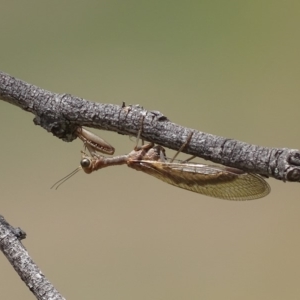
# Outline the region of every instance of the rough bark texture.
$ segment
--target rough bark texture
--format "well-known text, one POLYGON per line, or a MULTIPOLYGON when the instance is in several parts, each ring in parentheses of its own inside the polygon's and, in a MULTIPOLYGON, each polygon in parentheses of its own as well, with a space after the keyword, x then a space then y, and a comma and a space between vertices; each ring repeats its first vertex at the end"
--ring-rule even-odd
POLYGON ((13 228, 0 214, 0 248, 11 264, 30 290, 36 297, 38 299, 43 300, 47 299, 56 300, 60 300, 64 299, 54 287, 47 279, 33 261, 29 255, 27 251, 20 241, 21 239, 25 238, 26 234, 22 230, 18 228, 13 228))
POLYGON ((76 138, 75 129, 79 126, 84 126, 107 130, 129 135, 136 136, 141 124, 142 117, 144 117, 141 137, 145 140, 176 150, 186 141, 190 133, 194 132, 191 141, 183 150, 184 153, 190 154, 228 166, 286 181, 300 181, 300 151, 296 149, 263 147, 209 134, 175 124, 169 121, 167 117, 157 111, 148 111, 137 105, 121 106, 109 104, 94 103, 68 94, 56 94, 19 80, 0 71, 0 99, 6 101, 34 114, 34 122, 65 141, 71 141, 76 138))

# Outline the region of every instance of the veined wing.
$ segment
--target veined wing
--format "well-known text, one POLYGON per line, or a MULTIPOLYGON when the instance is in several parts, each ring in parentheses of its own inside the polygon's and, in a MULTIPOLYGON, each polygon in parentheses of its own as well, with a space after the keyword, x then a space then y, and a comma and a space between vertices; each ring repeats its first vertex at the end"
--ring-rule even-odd
POLYGON ((266 181, 259 175, 245 172, 241 170, 233 168, 220 166, 207 165, 195 163, 172 163, 155 161, 139 160, 133 160, 128 165, 133 168, 144 172, 172 185, 191 191, 205 195, 218 198, 230 200, 251 200, 260 198, 266 196, 270 191, 270 187, 266 181))

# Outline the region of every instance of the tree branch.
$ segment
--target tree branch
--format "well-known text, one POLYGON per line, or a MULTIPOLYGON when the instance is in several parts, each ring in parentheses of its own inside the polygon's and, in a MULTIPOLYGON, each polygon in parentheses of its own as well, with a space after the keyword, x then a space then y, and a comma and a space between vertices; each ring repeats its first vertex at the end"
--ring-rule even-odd
POLYGON ((36 264, 32 260, 27 251, 20 241, 20 240, 25 238, 26 234, 19 228, 13 228, 0 214, 0 248, 6 257, 19 275, 33 294, 35 295, 37 299, 44 300, 44 299, 61 300, 65 299, 59 293, 50 282, 43 274, 36 264))
POLYGON ((183 150, 184 153, 190 154, 228 166, 238 168, 248 172, 256 173, 285 181, 300 182, 300 153, 299 149, 277 148, 270 148, 258 146, 235 140, 209 134, 175 124, 169 121, 167 117, 157 111, 148 111, 139 105, 121 106, 109 104, 94 103, 68 94, 58 94, 47 91, 13 77, 0 71, 0 98, 4 100, 34 114, 34 123, 42 127, 65 141, 71 141, 76 138, 75 132, 77 127, 84 126, 113 131, 123 134, 136 136, 140 127, 142 117, 144 117, 141 137, 145 140, 176 150, 186 141, 189 134, 193 132, 191 140, 183 150))

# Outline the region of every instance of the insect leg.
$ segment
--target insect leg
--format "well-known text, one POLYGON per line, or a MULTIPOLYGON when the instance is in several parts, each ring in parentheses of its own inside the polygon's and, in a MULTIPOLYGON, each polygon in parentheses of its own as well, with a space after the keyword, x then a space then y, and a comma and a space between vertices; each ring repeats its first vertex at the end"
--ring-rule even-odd
POLYGON ((76 135, 82 140, 85 146, 88 150, 90 152, 91 156, 96 156, 96 157, 100 156, 95 152, 98 152, 112 155, 113 154, 114 154, 115 149, 107 142, 103 139, 91 132, 81 127, 78 127, 76 131, 76 135))
POLYGON ((193 133, 193 131, 191 131, 188 136, 187 139, 182 145, 171 160, 170 162, 172 163, 178 155, 189 143, 192 137, 193 133))
MULTIPOLYGON (((136 145, 134 149, 134 150, 138 150, 139 148, 138 144, 140 139, 141 134, 143 129, 143 123, 145 118, 145 114, 142 114, 142 116, 140 120, 140 126, 137 136, 136 141, 136 145)), ((142 139, 141 138, 142 142, 142 147, 144 144, 144 140, 142 139)))

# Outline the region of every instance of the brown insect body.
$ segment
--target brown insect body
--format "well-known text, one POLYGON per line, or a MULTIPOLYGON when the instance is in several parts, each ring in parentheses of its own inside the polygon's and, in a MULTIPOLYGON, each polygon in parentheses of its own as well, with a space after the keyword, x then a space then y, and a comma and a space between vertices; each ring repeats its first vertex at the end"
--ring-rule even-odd
POLYGON ((270 192, 270 188, 268 184, 260 175, 248 173, 238 169, 227 167, 184 162, 180 163, 174 162, 168 162, 165 155, 165 148, 151 144, 147 144, 134 150, 127 155, 120 156, 109 158, 101 156, 92 158, 85 155, 81 161, 81 165, 84 171, 88 174, 92 172, 109 166, 126 164, 131 168, 146 173, 172 185, 191 191, 213 197, 230 200, 248 200, 257 199, 265 196, 270 192))

